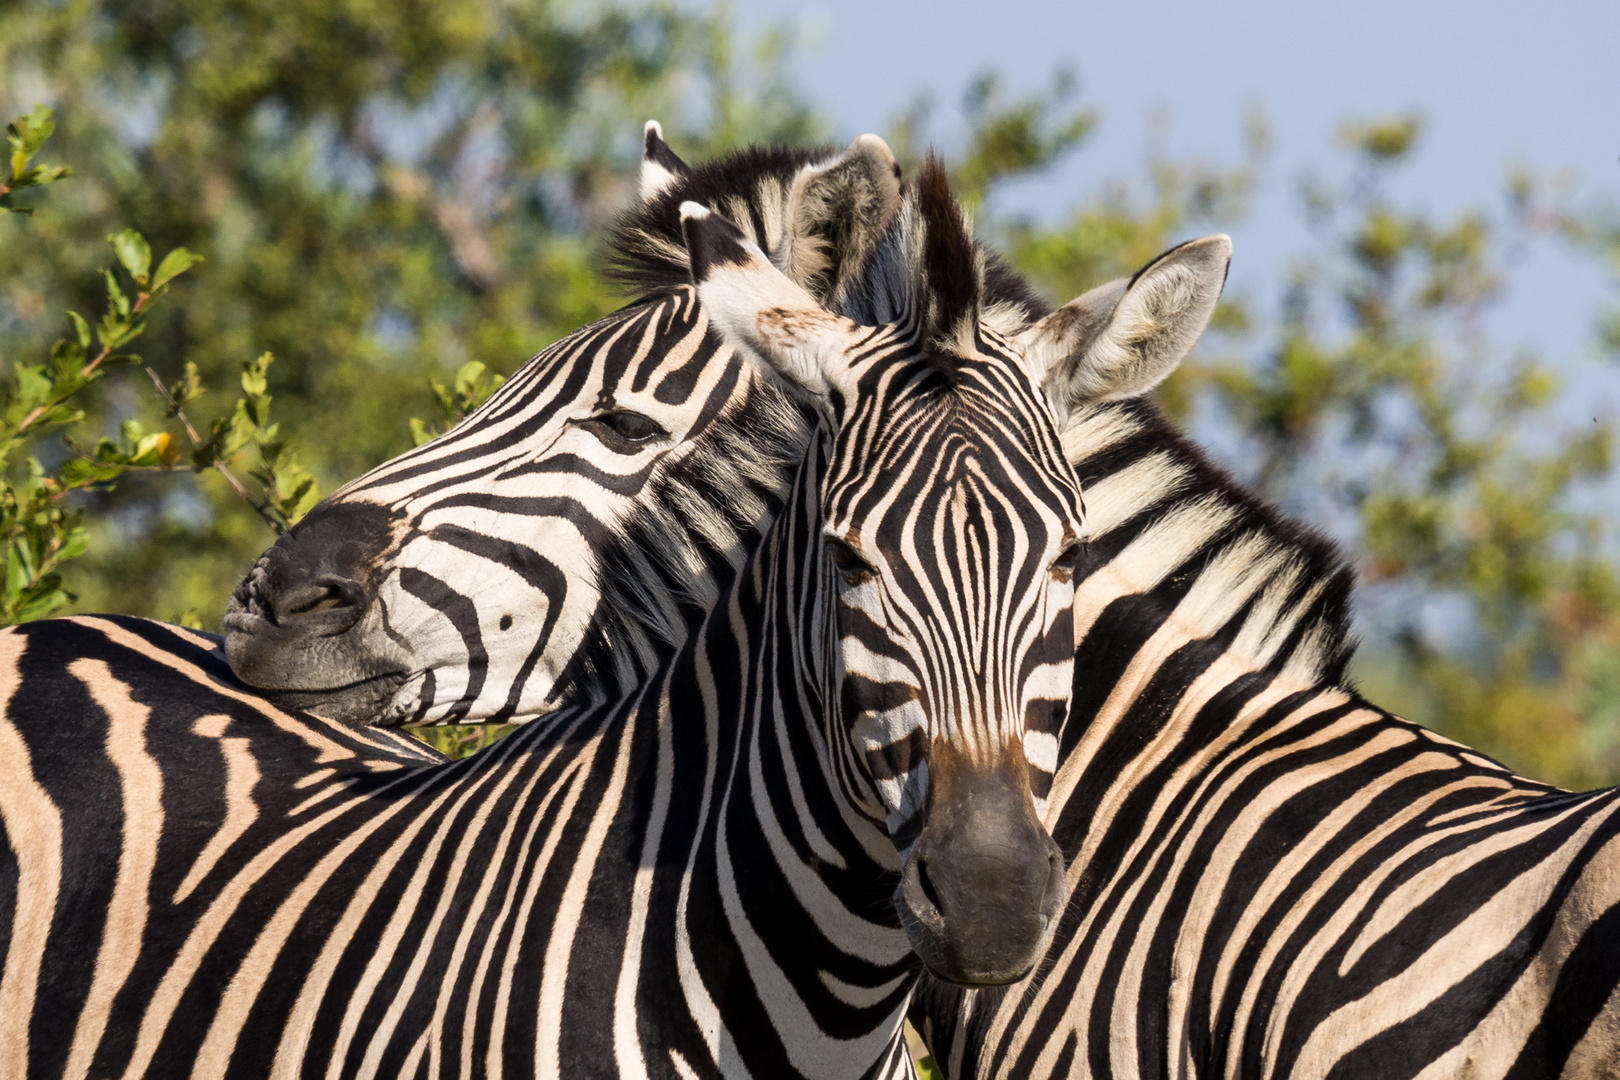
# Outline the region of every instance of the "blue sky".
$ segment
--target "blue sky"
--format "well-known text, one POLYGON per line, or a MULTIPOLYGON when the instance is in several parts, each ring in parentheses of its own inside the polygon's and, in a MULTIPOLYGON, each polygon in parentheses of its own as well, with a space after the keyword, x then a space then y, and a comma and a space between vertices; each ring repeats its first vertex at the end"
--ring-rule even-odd
MULTIPOLYGON (((1153 115, 1169 116, 1170 127, 1156 136, 1170 158, 1235 163, 1242 156, 1242 115, 1252 105, 1266 110, 1274 146, 1248 221, 1233 230, 1236 252, 1231 282, 1265 309, 1290 256, 1306 244, 1295 191, 1303 170, 1343 176, 1345 162, 1332 137, 1341 121, 1416 109, 1426 118, 1426 138, 1391 190, 1407 205, 1445 214, 1475 205, 1496 205, 1508 164, 1521 163, 1539 171, 1570 170, 1579 200, 1620 203, 1620 0, 1544 0, 1538 3, 1371 0, 1330 4, 1265 0, 1118 2, 855 0, 735 0, 731 8, 744 30, 795 21, 805 31, 792 68, 798 85, 844 137, 884 127, 921 91, 936 99, 932 133, 948 149, 962 129, 958 104, 973 75, 988 68, 1000 71, 1011 91, 1037 91, 1062 64, 1079 71, 1083 102, 1100 113, 1101 124, 1083 150, 1050 175, 1010 193, 1008 208, 1052 219, 1104 182, 1139 177, 1153 115)), ((1595 361, 1590 331, 1597 308, 1613 291, 1596 265, 1544 243, 1528 252, 1490 329, 1504 349, 1532 348, 1559 362, 1576 383, 1620 384, 1615 367, 1595 361)))

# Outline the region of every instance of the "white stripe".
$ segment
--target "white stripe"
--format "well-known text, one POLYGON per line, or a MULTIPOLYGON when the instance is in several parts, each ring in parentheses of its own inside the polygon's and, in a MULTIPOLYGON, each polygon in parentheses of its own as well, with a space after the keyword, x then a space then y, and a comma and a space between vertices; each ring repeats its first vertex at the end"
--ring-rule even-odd
POLYGON ((82 1011, 64 1073, 68 1077, 87 1076, 108 1020, 112 1002, 138 960, 148 917, 147 899, 164 825, 161 770, 146 749, 145 727, 151 711, 131 698, 129 690, 102 660, 80 659, 68 664, 68 672, 83 683, 108 720, 106 755, 119 774, 123 817, 121 847, 114 889, 106 911, 105 927, 96 959, 95 974, 82 1011))
POLYGON ((25 1080, 29 1058, 29 1032, 40 968, 50 933, 61 880, 62 814, 33 776, 27 744, 10 718, 21 679, 19 665, 27 639, 15 630, 0 632, 0 701, 5 704, 6 715, 0 715, 0 816, 18 866, 16 902, 0 991, 0 1048, 0 1080, 25 1080))

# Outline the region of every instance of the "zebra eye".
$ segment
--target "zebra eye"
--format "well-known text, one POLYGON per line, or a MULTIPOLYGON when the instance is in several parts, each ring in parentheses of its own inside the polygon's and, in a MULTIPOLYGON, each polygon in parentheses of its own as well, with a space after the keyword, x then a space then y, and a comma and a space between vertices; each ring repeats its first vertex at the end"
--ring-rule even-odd
POLYGON ((825 543, 835 569, 849 585, 859 585, 870 579, 877 571, 851 547, 845 542, 828 536, 825 543))
POLYGON ((1066 581, 1071 580, 1084 547, 1080 542, 1076 541, 1064 549, 1053 562, 1051 569, 1054 575, 1060 580, 1066 581))
POLYGON ((667 435, 666 431, 654 421, 642 414, 628 410, 615 410, 595 415, 584 422, 608 445, 622 452, 633 452, 650 441, 667 435))

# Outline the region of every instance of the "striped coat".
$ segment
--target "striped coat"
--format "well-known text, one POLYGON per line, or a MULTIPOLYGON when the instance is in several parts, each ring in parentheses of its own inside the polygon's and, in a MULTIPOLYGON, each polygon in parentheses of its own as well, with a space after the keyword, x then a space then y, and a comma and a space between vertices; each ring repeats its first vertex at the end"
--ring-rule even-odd
POLYGON ((1147 405, 1107 406, 1069 434, 1067 446, 1086 490, 1092 539, 1078 575, 1076 693, 1046 818, 1068 861, 1069 906, 1046 960, 1028 982, 1002 990, 965 991, 928 982, 911 1013, 950 1077, 1606 1077, 1620 1075, 1620 791, 1571 794, 1518 777, 1487 758, 1369 704, 1341 683, 1347 644, 1349 574, 1331 547, 1241 491, 1147 405))

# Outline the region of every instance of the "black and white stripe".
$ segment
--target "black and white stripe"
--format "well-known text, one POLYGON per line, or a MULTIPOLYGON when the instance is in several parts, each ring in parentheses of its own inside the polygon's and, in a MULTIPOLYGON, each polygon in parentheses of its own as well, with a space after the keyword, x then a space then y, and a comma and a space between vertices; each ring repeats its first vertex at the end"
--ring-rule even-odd
MULTIPOLYGON (((525 720, 558 700, 582 669, 593 688, 605 674, 632 686, 679 640, 744 556, 737 542, 768 523, 809 432, 807 422, 777 386, 713 334, 689 284, 683 254, 676 275, 642 275, 643 300, 568 337, 538 355, 463 423, 444 436, 378 468, 331 495, 267 553, 234 594, 225 621, 232 668, 281 704, 372 724, 525 720)), ((772 248, 806 280, 835 283, 858 266, 899 205, 899 181, 893 157, 879 139, 866 135, 844 150, 747 152, 706 173, 712 202, 770 229, 772 248)), ((656 170, 681 164, 649 127, 649 194, 657 192, 656 170)), ((677 208, 663 199, 661 214, 680 244, 677 208)))
MULTIPOLYGON (((1231 488, 1146 406, 1083 407, 1064 440, 1086 483, 1096 546, 1081 566, 1076 710, 1062 733, 1057 782, 1047 814, 1070 860, 1075 896, 1047 965, 1019 992, 929 993, 916 1013, 954 1075, 1330 1074, 1421 1075, 1603 1075, 1613 1050, 1609 792, 1576 798, 1516 779, 1475 755, 1368 707, 1332 686, 1342 662, 1346 580, 1331 553, 1231 488)), ((776 911, 746 911, 767 954, 772 940, 803 940, 798 923, 769 935, 776 911)), ((638 761, 621 743, 604 785, 624 797, 638 761)), ((618 823, 598 804, 592 822, 609 853, 618 823)), ((559 1035, 558 1063, 600 1064, 559 1035)), ((779 798, 802 779, 760 766, 779 798)), ((860 997, 826 974, 818 982, 849 1004, 860 997)), ((660 805, 666 823, 680 798, 671 779, 660 805)), ((102 695, 127 713, 139 688, 120 698, 102 695)), ((806 863, 828 874, 819 846, 806 863)), ((724 1055, 724 1038, 694 1040, 724 1055)), ((720 886, 692 899, 729 900, 720 886)))
POLYGON ((632 684, 693 617, 714 604, 716 570, 737 559, 736 538, 769 520, 806 433, 798 408, 711 333, 691 287, 665 291, 572 334, 526 365, 471 417, 444 436, 365 475, 334 494, 265 556, 234 597, 226 622, 234 667, 286 705, 312 707, 359 722, 387 724, 521 719, 537 714, 572 671, 589 636, 609 634, 611 644, 591 651, 597 664, 609 659, 619 679, 632 684), (335 635, 322 620, 344 618, 335 635))
MULTIPOLYGON (((1213 738, 1232 760, 1287 746, 1279 716, 1255 723, 1239 708, 1262 686, 1315 688, 1330 707, 1300 719, 1302 736, 1351 716, 1350 740, 1413 739, 1407 752, 1387 754, 1390 772, 1355 772, 1373 804, 1433 784, 1448 792, 1451 781, 1525 793, 1524 815, 1541 815, 1567 797, 1505 774, 1469 752, 1443 748, 1431 759, 1434 738, 1337 690, 1344 657, 1348 577, 1334 554, 1234 489, 1149 408, 1105 406, 1067 434, 1066 444, 1086 483, 1097 540, 1084 570, 1076 716, 1044 758, 1061 774, 1057 801, 1046 812, 1068 859, 1075 893, 1055 951, 1029 994, 930 992, 915 1014, 953 1075, 1158 1075, 1167 1071, 1249 1075, 1261 1068, 1326 1075, 1341 1056, 1352 1071, 1358 1058, 1388 1069, 1383 1033, 1403 1029, 1399 1010, 1411 1001, 1444 1014, 1469 987, 1490 986, 1486 999, 1544 975, 1545 967, 1506 947, 1470 970, 1469 980, 1416 991, 1396 980, 1348 979, 1330 993, 1295 995, 1298 1012, 1274 1012, 1263 976, 1279 980, 1283 964, 1311 991, 1332 980, 1283 940, 1362 909, 1335 906, 1334 891, 1302 893, 1299 908, 1276 901, 1273 881, 1265 910, 1243 908, 1245 934, 1272 934, 1268 965, 1248 983, 1244 1031, 1219 1038, 1205 1033, 1163 986, 1179 986, 1188 962, 1175 903, 1141 936, 1128 929, 1163 882, 1196 891, 1221 883, 1238 898, 1245 879, 1200 878, 1200 859, 1171 873, 1170 851, 1182 832, 1161 833, 1167 811, 1143 817, 1151 786, 1179 777, 1189 799, 1222 776, 1225 759, 1205 750, 1193 771, 1164 775, 1165 767, 1213 738), (1341 1027, 1349 1014, 1311 1012, 1367 986, 1386 986, 1398 1007, 1359 1015, 1334 1050, 1310 1039, 1327 1015, 1341 1027), (1121 1017, 1135 1015, 1142 1034, 1120 1035, 1121 1017), (1491 984, 1490 970, 1503 965, 1519 973, 1491 984), (1400 764, 1449 762, 1431 774, 1400 764), (1147 743, 1156 756, 1138 761, 1130 749, 1147 743)), ((1550 989, 1539 1003, 1521 990, 1501 1001, 1526 1002, 1508 1035, 1500 1017, 1462 1008, 1413 1044, 1411 1075, 1434 1062, 1441 1073, 1477 1049, 1569 1076, 1611 1053, 1613 968, 1583 960, 1605 948, 1607 901, 1597 903, 1591 933, 1574 923, 1581 949, 1570 954, 1596 1004, 1564 1010, 1550 989)), ((1444 889, 1407 913, 1380 903, 1386 916, 1447 927, 1516 881, 1511 846, 1497 851, 1496 818, 1485 815, 1472 856, 1497 869, 1498 879, 1471 868, 1460 900, 1444 889)), ((1578 853, 1532 864, 1559 874, 1546 891, 1525 897, 1502 925, 1539 949, 1558 939, 1563 891, 1605 859, 1578 853)), ((1299 838, 1243 810, 1236 796, 1207 800, 1198 833, 1249 845, 1250 862, 1299 838)), ((1265 760, 1280 784, 1305 783, 1310 793, 1287 804, 1289 816, 1301 813, 1300 798, 1322 800, 1308 820, 1332 823, 1364 803, 1333 798, 1332 774, 1313 771, 1319 748, 1307 740, 1297 756, 1265 760)), ((644 220, 632 223, 653 240, 629 246, 631 256, 667 275, 685 271, 684 251, 644 220)), ((1426 842, 1458 844, 1445 809, 1424 818, 1397 818, 1423 861, 1426 842)), ((1419 935, 1356 954, 1400 972, 1424 956, 1434 941, 1419 935)), ((1231 910, 1204 930, 1210 941, 1240 958, 1247 954, 1231 910)), ((1388 871, 1396 880, 1421 873, 1398 848, 1388 871)), ((1225 1011, 1201 1017, 1211 1031, 1236 1022, 1228 990, 1225 1011)), ((1318 857, 1335 849, 1341 833, 1313 834, 1318 857)), ((1028 320, 1026 303, 1006 308, 1011 333, 1028 320)), ((1353 876, 1373 865, 1365 853, 1334 872, 1353 876)), ((1283 864, 1298 873, 1314 872, 1310 860, 1283 864)), ((654 192, 666 200, 681 196, 667 184, 654 192)), ((1581 804, 1603 811, 1607 794, 1581 804)), ((1103 287, 1119 299, 1129 283, 1103 287)), ((1500 820, 1516 828, 1518 810, 1500 820)))

